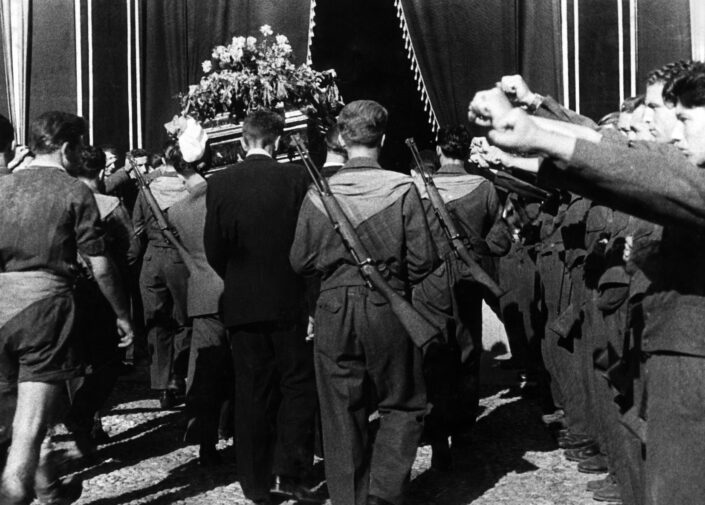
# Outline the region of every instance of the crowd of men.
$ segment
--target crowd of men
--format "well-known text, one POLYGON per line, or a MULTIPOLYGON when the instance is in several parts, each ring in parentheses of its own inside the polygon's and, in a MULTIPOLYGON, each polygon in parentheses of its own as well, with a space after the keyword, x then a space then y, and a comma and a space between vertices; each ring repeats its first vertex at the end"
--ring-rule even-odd
POLYGON ((596 500, 633 505, 697 504, 705 499, 705 346, 696 334, 705 320, 705 201, 705 64, 680 61, 649 73, 644 96, 632 97, 597 124, 530 90, 520 76, 504 76, 496 88, 477 93, 469 106, 469 120, 489 129, 487 138, 471 138, 465 126, 441 128, 435 146, 405 175, 379 166, 389 113, 377 102, 362 99, 346 105, 326 135, 327 157, 318 180, 315 168, 275 160, 285 128, 280 114, 256 109, 243 121, 243 160, 210 175, 205 134, 193 120, 182 121, 159 157, 138 149, 128 153, 124 167, 115 148, 84 146, 85 120, 69 113, 47 112, 31 122, 28 148, 15 148, 13 125, 0 117, 0 417, 0 504, 69 504, 80 498, 82 482, 63 476, 51 438, 52 426, 63 422, 85 456, 106 440, 99 416, 126 365, 149 364, 150 385, 165 410, 185 401, 185 441, 199 444, 201 465, 219 465, 218 438, 233 433, 239 483, 250 502, 264 505, 277 497, 312 503, 324 499, 308 487, 315 454, 324 459, 328 492, 334 505, 401 505, 418 445, 425 439, 433 448, 432 468, 444 472, 453 466, 453 448, 467 443, 478 410, 483 298, 501 315, 524 381, 536 385, 545 423, 578 470, 607 476, 587 484, 596 500), (477 271, 500 283, 503 293, 498 298, 477 271))

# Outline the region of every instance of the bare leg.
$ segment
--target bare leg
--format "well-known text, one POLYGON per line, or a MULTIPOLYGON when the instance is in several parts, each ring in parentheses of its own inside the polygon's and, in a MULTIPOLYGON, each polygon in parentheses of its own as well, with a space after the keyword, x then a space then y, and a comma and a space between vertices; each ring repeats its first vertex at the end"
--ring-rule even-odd
POLYGON ((14 504, 21 504, 30 503, 33 497, 33 491, 35 476, 39 461, 40 450, 49 422, 53 416, 54 406, 64 384, 55 384, 36 382, 20 382, 18 386, 17 406, 13 421, 13 435, 1 481, 0 494, 3 499, 3 503, 14 504))

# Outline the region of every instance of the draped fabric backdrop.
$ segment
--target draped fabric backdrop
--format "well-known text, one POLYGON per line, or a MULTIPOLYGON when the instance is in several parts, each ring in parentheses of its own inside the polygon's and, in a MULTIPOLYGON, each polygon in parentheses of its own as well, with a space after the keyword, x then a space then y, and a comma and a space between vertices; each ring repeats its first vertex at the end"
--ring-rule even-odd
POLYGON ((412 70, 418 65, 419 91, 423 98, 427 96, 440 126, 466 123, 467 106, 475 91, 493 86, 499 76, 517 72, 518 65, 516 20, 517 12, 515 2, 503 0, 395 0, 402 23, 406 28, 405 33, 410 39, 412 48, 411 59, 412 70))
POLYGON ((2 33, 4 64, 10 119, 16 130, 16 138, 19 143, 24 144, 27 128, 27 92, 28 86, 27 77, 28 73, 30 4, 28 0, 2 0, 0 7, 0 14, 2 21, 2 33))
POLYGON ((691 32, 692 54, 692 59, 700 61, 705 61, 705 3, 701 0, 690 0, 690 14, 691 32))
POLYGON ((144 143, 145 148, 159 150, 167 138, 162 125, 181 110, 175 96, 187 89, 188 85, 197 83, 202 75, 201 62, 209 57, 213 47, 230 41, 233 36, 259 36, 259 27, 268 23, 276 34, 285 34, 290 40, 297 64, 305 62, 308 55, 312 0, 286 0, 286 9, 280 0, 209 0, 206 7, 202 0, 149 0, 141 3, 141 22, 143 93, 144 143))

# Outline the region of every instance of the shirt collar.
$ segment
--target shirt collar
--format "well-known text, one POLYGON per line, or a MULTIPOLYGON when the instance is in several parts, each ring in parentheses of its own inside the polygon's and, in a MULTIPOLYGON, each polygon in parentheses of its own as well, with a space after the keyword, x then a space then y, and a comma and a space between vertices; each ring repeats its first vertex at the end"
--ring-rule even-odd
MULTIPOLYGON (((57 163, 52 162, 48 161, 36 161, 36 160, 29 164, 30 165, 25 166, 24 169, 45 168, 56 168, 65 172, 67 170, 63 166, 57 163)), ((14 170, 22 170, 23 168, 19 168, 14 170)))
POLYGON ((254 155, 263 155, 272 158, 272 157, 268 151, 264 149, 256 147, 252 147, 247 151, 246 158, 247 158, 254 155))
POLYGON ((445 164, 440 167, 437 172, 439 174, 458 174, 467 175, 467 172, 462 164, 445 164))
POLYGON ((358 157, 356 158, 351 158, 343 165, 342 169, 352 169, 369 168, 382 169, 377 160, 367 157, 358 157))

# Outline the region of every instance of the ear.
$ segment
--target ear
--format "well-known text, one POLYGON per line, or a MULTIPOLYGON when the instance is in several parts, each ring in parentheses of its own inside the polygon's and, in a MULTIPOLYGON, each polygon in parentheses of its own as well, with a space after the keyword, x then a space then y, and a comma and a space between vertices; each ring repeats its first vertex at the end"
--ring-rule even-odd
POLYGON ((386 132, 382 137, 380 141, 380 147, 384 147, 383 146, 386 140, 386 132))
POLYGON ((61 146, 60 151, 61 159, 61 163, 63 167, 67 169, 71 167, 72 163, 71 158, 72 160, 73 150, 69 146, 69 142, 64 142, 61 146))
POLYGON ((273 147, 274 149, 274 153, 276 153, 279 149, 280 144, 281 142, 282 136, 280 135, 275 139, 273 147))
POLYGON ((442 151, 441 147, 437 145, 435 149, 436 153, 436 155, 440 158, 442 155, 442 151))
POLYGON ((248 143, 246 141, 244 137, 245 136, 241 137, 240 141, 242 148, 245 152, 246 153, 249 149, 248 143))
POLYGON ((346 144, 341 134, 338 134, 338 141, 343 148, 347 147, 346 146, 346 144))

